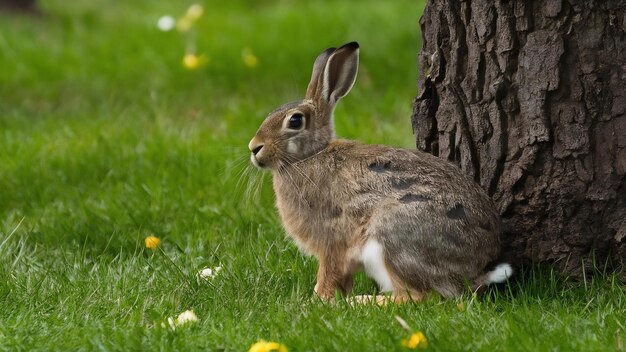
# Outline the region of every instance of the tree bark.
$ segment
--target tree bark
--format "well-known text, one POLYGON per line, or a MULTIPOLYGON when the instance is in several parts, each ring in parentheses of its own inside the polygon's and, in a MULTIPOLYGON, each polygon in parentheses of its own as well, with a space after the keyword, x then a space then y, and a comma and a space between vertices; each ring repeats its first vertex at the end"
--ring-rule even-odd
POLYGON ((418 85, 421 93, 415 100, 412 122, 418 148, 457 163, 465 173, 474 178, 494 199, 502 215, 504 252, 524 262, 549 262, 566 274, 576 276, 599 267, 619 270, 626 278, 626 3, 622 0, 593 1, 589 0, 429 0, 420 22, 424 44, 419 58, 420 74, 418 85))
POLYGON ((0 0, 0 9, 6 9, 11 11, 28 12, 34 12, 37 10, 36 5, 36 0, 0 0))

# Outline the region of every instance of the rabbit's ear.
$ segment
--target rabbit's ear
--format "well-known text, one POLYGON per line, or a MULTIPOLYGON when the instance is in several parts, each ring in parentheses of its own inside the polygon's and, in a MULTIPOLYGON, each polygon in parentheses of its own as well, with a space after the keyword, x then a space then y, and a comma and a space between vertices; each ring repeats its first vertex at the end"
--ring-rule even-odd
POLYGON ((322 89, 321 94, 323 99, 333 107, 339 99, 347 94, 353 86, 357 76, 359 56, 359 46, 357 42, 352 42, 342 46, 333 52, 328 59, 323 73, 322 82, 322 89))
POLYGON ((306 98, 310 99, 314 99, 318 91, 322 89, 322 79, 325 67, 328 60, 331 55, 337 48, 328 48, 320 54, 316 59, 313 68, 311 79, 306 92, 306 98))

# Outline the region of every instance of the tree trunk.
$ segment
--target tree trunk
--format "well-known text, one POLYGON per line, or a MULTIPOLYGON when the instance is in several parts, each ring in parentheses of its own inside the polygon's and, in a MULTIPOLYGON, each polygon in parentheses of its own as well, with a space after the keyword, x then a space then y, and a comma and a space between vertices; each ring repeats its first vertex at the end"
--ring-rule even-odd
POLYGON ((13 11, 28 12, 36 12, 36 0, 0 0, 0 9, 5 9, 13 11))
POLYGON ((504 251, 524 262, 549 262, 568 275, 578 276, 594 267, 617 269, 626 277, 626 8, 624 0, 593 1, 589 0, 471 0, 429 0, 421 20, 423 47, 420 56, 419 96, 415 99, 412 120, 418 148, 455 162, 493 197, 502 215, 504 251))

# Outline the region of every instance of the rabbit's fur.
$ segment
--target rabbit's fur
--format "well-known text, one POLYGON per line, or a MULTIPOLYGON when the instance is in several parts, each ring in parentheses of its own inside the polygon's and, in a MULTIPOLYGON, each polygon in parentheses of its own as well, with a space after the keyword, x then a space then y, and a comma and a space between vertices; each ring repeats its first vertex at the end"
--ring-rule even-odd
POLYGON ((382 291, 391 291, 394 300, 420 299, 432 288, 448 298, 461 294, 467 284, 473 289, 510 276, 510 265, 500 266, 497 274, 486 269, 500 254, 500 219, 492 201, 479 186, 462 174, 456 166, 427 153, 379 145, 365 145, 355 141, 334 139, 333 112, 336 102, 350 90, 355 80, 358 67, 358 43, 352 42, 337 49, 331 48, 321 53, 315 61, 312 77, 304 100, 284 105, 269 114, 250 143, 251 158, 254 165, 272 170, 277 207, 285 229, 303 251, 315 256, 320 261, 315 292, 322 298, 332 298, 338 288, 344 295, 351 291, 354 273, 362 268, 376 280, 382 291))

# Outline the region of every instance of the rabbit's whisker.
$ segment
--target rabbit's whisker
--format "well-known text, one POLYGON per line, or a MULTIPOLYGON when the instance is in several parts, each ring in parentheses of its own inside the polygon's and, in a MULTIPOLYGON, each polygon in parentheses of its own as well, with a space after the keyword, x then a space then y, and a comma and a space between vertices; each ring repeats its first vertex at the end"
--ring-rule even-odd
POLYGON ((310 208, 310 204, 305 197, 303 193, 301 188, 298 186, 293 177, 290 173, 285 170, 285 168, 280 168, 278 172, 279 172, 280 175, 296 189, 296 193, 302 202, 303 201, 310 208))
POLYGON ((247 155, 240 155, 233 160, 235 161, 227 161, 224 166, 218 170, 218 175, 222 176, 226 175, 230 170, 237 169, 244 165, 247 161, 248 160, 247 155))
MULTIPOLYGON (((301 177, 307 181, 313 186, 317 188, 318 185, 300 169, 297 165, 298 161, 296 160, 291 156, 281 152, 279 152, 280 157, 284 160, 288 167, 298 173, 301 177)), ((287 171, 286 168, 285 171, 287 171)))

